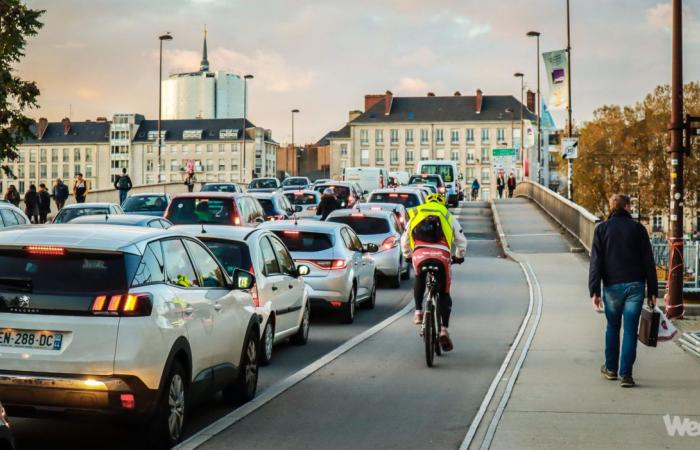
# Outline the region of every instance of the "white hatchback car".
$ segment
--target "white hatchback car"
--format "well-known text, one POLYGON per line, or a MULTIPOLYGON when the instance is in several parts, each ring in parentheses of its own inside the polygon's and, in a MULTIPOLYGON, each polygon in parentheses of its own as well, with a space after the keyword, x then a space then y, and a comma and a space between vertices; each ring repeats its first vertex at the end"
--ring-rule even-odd
POLYGON ((69 224, 15 228, 0 233, 0 397, 9 413, 32 415, 38 412, 75 412, 124 416, 149 423, 152 446, 172 446, 181 439, 190 402, 222 390, 225 399, 236 403, 251 400, 256 393, 258 374, 259 323, 248 289, 254 282, 254 276, 246 271, 236 271, 232 280, 204 244, 190 236, 168 230, 137 227, 78 225, 69 224))
POLYGON ((270 363, 274 345, 286 339, 297 345, 304 345, 308 341, 310 310, 308 291, 302 277, 310 272, 308 266, 296 265, 286 247, 273 232, 258 229, 254 230, 238 227, 208 225, 204 227, 198 226, 177 226, 175 230, 190 234, 201 240, 212 252, 230 275, 240 267, 255 274, 256 280, 251 292, 257 313, 262 317, 260 326, 263 331, 260 339, 259 363, 264 366, 270 363))
POLYGON ((32 223, 30 220, 22 210, 7 202, 0 202, 0 229, 20 225, 24 225, 32 223))

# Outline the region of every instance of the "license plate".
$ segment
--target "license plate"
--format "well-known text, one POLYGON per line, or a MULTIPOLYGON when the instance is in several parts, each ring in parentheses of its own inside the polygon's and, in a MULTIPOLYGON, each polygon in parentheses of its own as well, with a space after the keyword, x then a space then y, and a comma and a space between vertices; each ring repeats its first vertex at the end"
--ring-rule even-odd
POLYGON ((63 334, 58 332, 48 331, 25 330, 11 329, 2 329, 0 332, 0 347, 22 348, 33 349, 56 350, 60 350, 62 345, 63 334))

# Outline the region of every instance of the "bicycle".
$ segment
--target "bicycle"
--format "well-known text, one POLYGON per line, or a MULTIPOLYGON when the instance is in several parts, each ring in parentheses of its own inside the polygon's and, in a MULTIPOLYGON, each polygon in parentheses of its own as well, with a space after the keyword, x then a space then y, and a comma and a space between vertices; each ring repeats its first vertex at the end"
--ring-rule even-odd
POLYGON ((435 353, 439 356, 443 353, 438 341, 438 338, 441 327, 441 321, 438 298, 440 294, 437 281, 436 276, 440 269, 438 265, 430 265, 423 268, 426 273, 425 291, 424 295, 423 320, 421 327, 421 335, 424 341, 426 363, 429 368, 433 366, 435 353))
POLYGON ((478 197, 478 191, 480 190, 473 188, 471 192, 471 197, 472 201, 476 201, 478 197))

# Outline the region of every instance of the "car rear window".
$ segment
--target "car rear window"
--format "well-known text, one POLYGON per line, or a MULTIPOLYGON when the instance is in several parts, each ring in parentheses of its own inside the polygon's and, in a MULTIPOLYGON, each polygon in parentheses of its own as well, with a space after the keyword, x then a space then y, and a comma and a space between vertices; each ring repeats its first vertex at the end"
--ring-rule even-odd
POLYGON ((450 182, 454 181, 454 177, 453 168, 451 165, 443 164, 436 164, 434 165, 423 165, 421 169, 421 173, 430 174, 434 174, 441 175, 442 179, 446 182, 450 182))
POLYGON ((413 175, 409 180, 409 184, 415 184, 428 183, 432 185, 437 185, 441 184, 439 176, 433 176, 427 175, 429 176, 413 175))
POLYGON ((345 186, 323 185, 315 188, 316 192, 323 193, 324 189, 332 188, 335 192, 336 196, 340 199, 347 199, 350 194, 350 189, 345 186))
POLYGON ((375 193, 370 196, 369 202, 384 203, 393 203, 402 204, 406 208, 411 208, 419 205, 418 197, 416 194, 406 193, 375 193))
POLYGON ((5 251, 0 254, 0 291, 19 291, 50 294, 65 293, 100 293, 125 292, 128 287, 127 276, 127 261, 134 269, 141 258, 135 255, 115 254, 77 253, 71 252, 61 256, 47 256, 31 255, 21 249, 20 251, 5 251))
POLYGON ((148 196, 144 195, 137 196, 128 197, 122 207, 125 212, 137 212, 152 211, 156 212, 165 210, 168 203, 166 197, 159 195, 148 196))
POLYGON ((251 188, 256 189, 264 188, 262 189, 269 188, 277 188, 278 186, 276 180, 268 179, 258 179, 260 180, 255 180, 251 181, 248 187, 251 188))
POLYGON ((368 217, 363 214, 353 215, 347 216, 340 216, 327 218, 329 222, 333 222, 345 224, 349 226, 359 235, 387 234, 390 230, 389 223, 385 218, 368 217))
POLYGON ((295 193, 287 193, 285 195, 292 205, 314 205, 318 203, 317 196, 313 194, 295 193))
POLYGON ((167 218, 174 224, 197 224, 201 223, 224 224, 232 224, 232 200, 228 199, 212 198, 202 198, 187 197, 173 199, 167 218))
POLYGON ((262 207, 265 215, 267 216, 276 215, 277 213, 275 210, 274 204, 272 200, 270 199, 263 199, 257 198, 258 201, 262 207))
POLYGON ((330 234, 311 232, 306 232, 295 230, 277 230, 273 232, 285 243, 289 251, 310 252, 314 252, 326 250, 333 247, 333 238, 330 234))
POLYGON ((226 270, 229 275, 233 275, 233 271, 238 268, 248 271, 252 271, 252 264, 248 245, 244 242, 234 241, 228 241, 209 239, 201 239, 204 243, 212 252, 226 270))
POLYGON ((308 184, 307 180, 302 178, 292 178, 290 179, 286 179, 283 183, 283 185, 288 186, 303 186, 308 184))
POLYGON ((77 217, 93 215, 104 214, 108 214, 109 212, 108 208, 100 207, 77 207, 73 208, 66 208, 62 209, 56 217, 53 223, 65 223, 69 222, 77 217))
POLYGON ((236 186, 232 185, 222 184, 208 184, 203 186, 201 190, 203 192, 237 192, 236 186))

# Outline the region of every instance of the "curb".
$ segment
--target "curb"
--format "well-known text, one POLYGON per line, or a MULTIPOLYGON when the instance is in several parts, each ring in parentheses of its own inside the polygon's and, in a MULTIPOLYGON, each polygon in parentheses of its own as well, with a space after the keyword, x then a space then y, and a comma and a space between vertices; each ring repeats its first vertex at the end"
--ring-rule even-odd
POLYGON ((505 233, 504 233, 502 225, 498 211, 493 200, 489 200, 489 205, 491 210, 494 223, 499 242, 504 253, 510 258, 517 262, 520 262, 511 250, 505 233))

